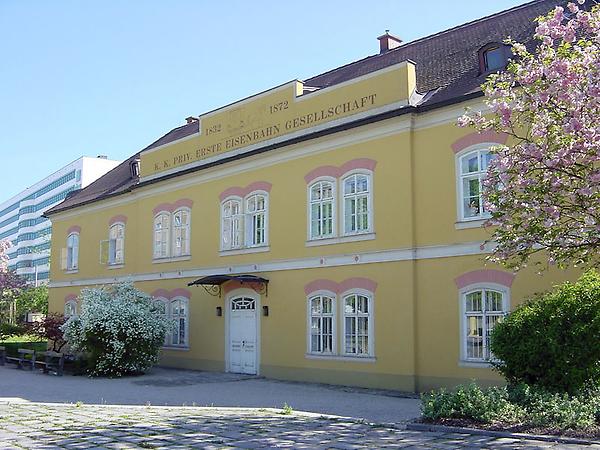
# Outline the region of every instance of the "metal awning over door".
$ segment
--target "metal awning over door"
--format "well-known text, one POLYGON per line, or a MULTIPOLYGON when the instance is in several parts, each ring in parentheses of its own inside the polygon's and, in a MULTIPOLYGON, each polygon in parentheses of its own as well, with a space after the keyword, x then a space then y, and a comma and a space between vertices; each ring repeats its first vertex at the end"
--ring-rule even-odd
POLYGON ((268 286, 269 280, 265 278, 254 275, 236 275, 218 274, 216 275, 209 275, 189 283, 188 286, 200 285, 211 295, 221 297, 222 291, 221 286, 227 282, 232 281, 237 281, 242 285, 246 284, 250 287, 254 289, 259 293, 268 296, 268 286))

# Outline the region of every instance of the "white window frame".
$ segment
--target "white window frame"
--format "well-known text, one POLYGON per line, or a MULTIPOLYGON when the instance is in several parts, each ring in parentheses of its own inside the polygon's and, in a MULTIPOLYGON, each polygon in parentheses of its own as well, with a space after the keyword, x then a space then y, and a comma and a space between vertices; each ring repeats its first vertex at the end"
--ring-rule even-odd
MULTIPOLYGON (((337 214, 338 210, 337 206, 338 200, 337 196, 338 192, 336 179, 332 177, 319 177, 312 181, 307 187, 307 228, 308 232, 307 239, 309 241, 318 241, 318 240, 334 238, 338 236, 337 228, 338 226, 337 214), (322 234, 313 236, 312 222, 312 211, 313 201, 311 195, 313 187, 317 184, 321 184, 322 183, 330 183, 332 187, 332 233, 328 235, 322 234)), ((321 209, 324 202, 321 200, 313 203, 319 203, 321 209)))
MULTIPOLYGON (((487 345, 486 339, 487 333, 486 317, 485 313, 482 313, 483 319, 484 333, 482 337, 483 341, 483 346, 484 358, 469 358, 467 355, 467 322, 466 299, 468 294, 479 291, 492 291, 502 293, 503 311, 503 316, 506 316, 510 310, 510 288, 496 283, 484 282, 486 283, 475 283, 464 287, 459 290, 459 315, 460 331, 459 338, 460 358, 459 365, 465 366, 484 367, 490 366, 490 359, 485 359, 485 353, 487 345)), ((485 311, 485 297, 483 295, 482 302, 485 311)))
MULTIPOLYGON (((341 203, 340 212, 341 212, 339 221, 340 227, 340 236, 354 236, 372 233, 374 228, 373 217, 373 172, 365 169, 357 169, 344 173, 339 179, 339 200, 341 203), (350 231, 346 232, 346 224, 345 220, 346 212, 346 197, 344 189, 344 183, 347 178, 358 175, 363 175, 367 177, 367 212, 368 228, 364 230, 350 231)), ((356 197, 356 194, 351 194, 352 196, 356 197)))
MULTIPOLYGON (((157 260, 162 259, 170 258, 171 254, 171 240, 172 218, 172 214, 167 211, 161 211, 154 215, 152 226, 153 226, 152 239, 153 239, 152 244, 153 259, 157 260), (169 227, 167 230, 165 239, 166 241, 166 250, 163 255, 162 252, 158 253, 156 245, 157 243, 157 234, 158 232, 156 228, 157 222, 163 216, 168 217, 167 222, 169 227)), ((161 248, 164 241, 161 241, 161 248)), ((161 228, 161 234, 163 231, 161 228)))
POLYGON ((121 222, 116 222, 109 226, 109 236, 108 259, 107 264, 110 266, 123 265, 125 261, 125 223, 121 222), (118 228, 122 228, 121 249, 121 258, 117 259, 117 252, 119 240, 118 236, 115 238, 111 237, 113 230, 118 230, 118 228))
MULTIPOLYGON (((320 290, 310 293, 307 297, 307 349, 306 353, 310 355, 329 356, 334 356, 338 354, 338 308, 337 295, 330 291, 320 290), (312 300, 316 298, 323 298, 323 297, 332 299, 332 352, 326 352, 322 351, 320 352, 312 350, 312 335, 311 330, 313 314, 312 311, 312 300)), ((324 315, 320 314, 321 318, 324 315)))
POLYGON ((246 195, 243 202, 244 213, 245 217, 244 222, 245 247, 250 248, 268 246, 269 240, 269 196, 267 191, 254 191, 246 195), (253 242, 256 235, 255 230, 255 223, 254 218, 260 214, 263 214, 263 226, 264 242, 257 243, 253 242), (263 197, 264 205, 264 209, 259 211, 250 212, 248 205, 251 198, 260 196, 263 197))
POLYGON ((168 303, 168 318, 174 322, 179 319, 180 316, 174 317, 172 309, 174 302, 182 302, 185 306, 185 310, 186 314, 183 316, 185 321, 184 326, 184 330, 185 342, 174 344, 173 334, 175 329, 179 330, 179 325, 177 324, 175 328, 170 332, 169 337, 169 347, 180 348, 188 348, 190 340, 189 335, 189 324, 190 318, 189 303, 189 299, 185 297, 177 296, 178 297, 171 298, 168 303))
POLYGON ((64 305, 64 316, 68 318, 73 316, 77 316, 77 304, 76 300, 68 300, 64 305))
POLYGON ((374 298, 373 293, 359 289, 354 289, 343 293, 340 296, 341 301, 340 302, 342 326, 342 337, 340 353, 341 354, 347 357, 362 358, 375 358, 374 349, 374 331, 375 327, 374 318, 374 298), (345 305, 346 299, 351 296, 360 296, 368 298, 368 313, 366 316, 368 319, 368 331, 367 335, 368 339, 368 353, 356 354, 358 353, 350 353, 346 351, 346 316, 356 317, 360 316, 347 315, 345 311, 345 305))
POLYGON ((243 209, 245 200, 237 196, 230 196, 223 200, 220 205, 220 215, 221 219, 220 234, 220 249, 223 251, 235 250, 244 248, 245 230, 245 220, 243 209), (224 214, 226 203, 235 202, 239 205, 238 213, 234 215, 226 216, 224 214), (225 229, 225 219, 230 220, 230 232, 228 236, 230 240, 230 242, 227 246, 224 239, 225 229), (238 218, 237 222, 238 226, 241 230, 234 231, 234 218, 238 218), (237 233, 240 242, 236 245, 234 245, 234 238, 237 233))
POLYGON ((497 143, 485 143, 469 147, 461 151, 455 155, 456 186, 457 198, 457 214, 458 222, 473 222, 482 221, 490 217, 490 213, 483 210, 482 182, 485 177, 485 172, 481 170, 468 174, 463 174, 462 169, 462 161, 474 153, 478 153, 478 164, 481 164, 481 155, 484 153, 490 153, 492 147, 498 145, 497 143), (479 180, 479 191, 480 213, 476 215, 467 217, 465 214, 464 201, 464 190, 463 179, 474 177, 477 176, 479 180))
POLYGON ((226 254, 233 254, 241 251, 243 253, 255 251, 268 251, 269 241, 269 192, 262 190, 249 192, 245 197, 234 196, 230 196, 221 201, 220 206, 220 251, 226 254), (264 214, 264 242, 258 243, 254 243, 254 218, 258 213, 248 211, 248 201, 255 196, 262 196, 264 199, 264 209, 261 214, 264 214), (236 202, 239 206, 239 210, 238 214, 229 216, 224 216, 225 206, 231 202, 236 202), (224 238, 226 227, 226 220, 230 220, 229 231, 230 244, 226 246, 224 238), (239 239, 238 243, 234 246, 234 239, 236 232, 239 239), (234 223, 237 223, 238 228, 237 233, 234 229, 234 223), (237 222, 233 219, 236 218, 237 222))
POLYGON ((176 210, 171 214, 172 220, 171 227, 170 231, 172 236, 171 251, 171 256, 176 258, 178 257, 191 256, 191 208, 184 207, 176 210), (185 230, 187 238, 184 246, 184 241, 182 241, 181 250, 180 252, 176 251, 177 247, 176 242, 177 238, 176 231, 178 229, 185 230), (175 222, 176 220, 176 216, 182 213, 187 214, 187 224, 184 226, 177 226, 175 222))
POLYGON ((78 232, 74 232, 67 235, 66 246, 66 271, 74 271, 78 270, 79 248, 80 235, 78 232), (72 243, 68 242, 73 239, 72 243))

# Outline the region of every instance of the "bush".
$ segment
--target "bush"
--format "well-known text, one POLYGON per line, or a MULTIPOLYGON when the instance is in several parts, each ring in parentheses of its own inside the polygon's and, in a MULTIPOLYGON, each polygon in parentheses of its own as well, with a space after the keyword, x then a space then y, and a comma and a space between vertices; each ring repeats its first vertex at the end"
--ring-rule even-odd
POLYGON ((49 313, 42 321, 33 323, 29 325, 29 332, 40 339, 52 342, 51 351, 60 352, 66 343, 64 339, 63 332, 61 328, 67 319, 63 314, 55 313, 49 313))
POLYGON ((524 414, 521 408, 511 403, 506 388, 494 387, 482 389, 474 383, 467 385, 462 385, 452 391, 442 389, 428 393, 422 395, 422 415, 425 420, 435 421, 442 419, 466 419, 482 423, 507 422, 515 422, 524 414))
POLYGON ((81 316, 73 316, 63 325, 64 337, 72 350, 87 353, 89 360, 89 374, 95 376, 104 376, 117 377, 129 374, 138 374, 144 372, 157 362, 159 350, 163 343, 170 324, 153 301, 152 297, 138 290, 130 283, 123 283, 107 288, 81 290, 81 316))
POLYGON ((566 283, 555 288, 553 292, 539 295, 519 307, 503 321, 495 326, 491 339, 491 350, 499 361, 494 364, 497 370, 512 384, 522 383, 540 386, 549 391, 575 394, 589 384, 596 386, 600 385, 600 275, 595 271, 588 271, 575 283, 566 283))
POLYGON ((7 323, 0 323, 0 341, 2 341, 13 336, 16 336, 24 333, 25 331, 24 327, 7 323))
POLYGON ((484 424, 496 424, 504 426, 517 425, 533 428, 543 428, 561 431, 572 430, 585 430, 598 424, 600 417, 600 395, 595 391, 583 393, 575 396, 564 393, 554 393, 523 384, 509 387, 497 387, 482 389, 472 383, 450 391, 442 389, 422 395, 422 417, 427 421, 437 422, 443 419, 463 419, 484 424))

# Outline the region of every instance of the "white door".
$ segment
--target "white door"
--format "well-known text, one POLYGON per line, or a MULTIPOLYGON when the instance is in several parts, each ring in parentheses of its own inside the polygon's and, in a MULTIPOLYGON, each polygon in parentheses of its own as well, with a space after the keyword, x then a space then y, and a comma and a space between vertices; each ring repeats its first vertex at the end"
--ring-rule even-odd
POLYGON ((257 374, 257 369, 256 365, 257 343, 256 310, 256 300, 249 297, 235 297, 230 300, 229 335, 229 371, 234 373, 257 374))

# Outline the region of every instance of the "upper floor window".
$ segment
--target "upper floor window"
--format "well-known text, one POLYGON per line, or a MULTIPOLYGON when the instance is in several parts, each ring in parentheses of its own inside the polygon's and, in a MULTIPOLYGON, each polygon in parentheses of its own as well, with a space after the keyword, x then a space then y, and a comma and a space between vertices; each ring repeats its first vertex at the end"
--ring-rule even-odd
POLYGON ((491 333, 494 327, 507 313, 507 293, 498 289, 483 287, 464 292, 461 296, 463 315, 463 323, 462 327, 463 335, 463 359, 477 361, 487 361, 494 357, 490 350, 490 339, 491 333))
POLYGON ((64 270, 77 270, 78 268, 79 237, 79 233, 71 233, 67 238, 66 252, 64 264, 64 270))
POLYGON ((485 209, 482 194, 482 182, 485 177, 489 163, 493 157, 488 149, 479 149, 466 153, 458 158, 459 183, 460 219, 479 219, 489 216, 485 209))
POLYGON ((360 173, 351 175, 343 179, 343 188, 344 228, 344 233, 347 234, 366 232, 370 230, 370 179, 369 175, 360 173))
POLYGON ((373 229, 372 224, 372 174, 364 172, 355 172, 339 178, 339 191, 336 179, 318 179, 308 186, 308 239, 315 240, 338 237, 338 233, 342 236, 351 236, 371 233, 373 229), (341 210, 339 231, 338 229, 338 206, 341 210))
POLYGON ((154 258, 167 258, 170 254, 170 247, 169 243, 170 239, 170 213, 165 212, 157 215, 154 220, 154 253, 153 251, 154 258))
POLYGON ((221 250, 228 250, 265 246, 268 244, 268 194, 261 192, 252 192, 243 200, 238 197, 231 197, 224 200, 221 205, 221 250))
POLYGON ((122 223, 116 223, 111 225, 109 229, 108 254, 108 264, 111 265, 124 264, 124 247, 125 225, 122 223))
POLYGON ((483 47, 479 51, 479 56, 480 74, 501 70, 505 68, 511 55, 510 47, 501 43, 490 43, 483 47))
POLYGON ((184 209, 173 212, 173 243, 172 252, 173 256, 181 256, 190 254, 190 214, 188 209, 184 209))
POLYGON ((309 187, 309 215, 310 239, 332 237, 335 232, 335 197, 334 182, 330 181, 318 181, 309 187))

